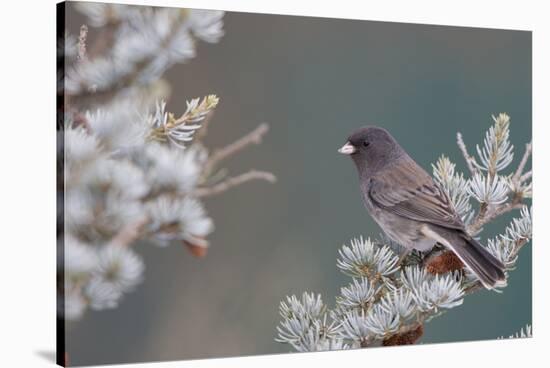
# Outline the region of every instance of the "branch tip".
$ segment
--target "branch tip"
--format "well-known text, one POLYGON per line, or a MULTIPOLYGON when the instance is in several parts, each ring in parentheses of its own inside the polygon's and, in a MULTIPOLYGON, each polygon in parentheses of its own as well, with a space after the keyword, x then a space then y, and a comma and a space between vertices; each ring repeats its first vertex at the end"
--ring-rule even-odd
POLYGON ((512 179, 515 182, 522 181, 522 175, 528 160, 528 159, 532 152, 532 143, 530 142, 526 144, 524 154, 512 179))
POLYGON ((244 173, 237 176, 228 178, 221 182, 212 186, 208 187, 197 188, 193 194, 197 197, 206 197, 222 193, 232 188, 240 185, 249 181, 256 180, 263 180, 272 183, 276 183, 276 177, 273 173, 269 172, 255 170, 251 170, 248 172, 244 173))
POLYGON ((204 171, 206 175, 210 174, 215 167, 222 161, 234 155, 252 144, 260 144, 264 136, 269 130, 269 124, 264 122, 248 133, 240 138, 224 147, 217 150, 212 154, 207 163, 204 171))
POLYGON ((468 153, 467 149, 465 144, 461 133, 457 131, 457 144, 464 158, 468 168, 472 176, 477 173, 476 165, 475 162, 475 158, 468 153))

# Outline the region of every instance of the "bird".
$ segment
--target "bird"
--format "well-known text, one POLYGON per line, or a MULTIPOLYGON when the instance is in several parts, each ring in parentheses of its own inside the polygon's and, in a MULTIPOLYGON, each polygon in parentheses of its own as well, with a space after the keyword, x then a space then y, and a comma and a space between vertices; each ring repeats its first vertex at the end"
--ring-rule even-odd
POLYGON ((505 266, 474 238, 468 234, 464 223, 456 211, 446 191, 438 185, 426 171, 414 161, 386 129, 375 126, 365 126, 354 131, 338 152, 350 156, 357 169, 363 202, 369 214, 389 238, 403 246, 406 254, 414 249, 421 252, 429 251, 438 243, 451 250, 477 277, 485 288, 490 289, 506 286, 505 266))

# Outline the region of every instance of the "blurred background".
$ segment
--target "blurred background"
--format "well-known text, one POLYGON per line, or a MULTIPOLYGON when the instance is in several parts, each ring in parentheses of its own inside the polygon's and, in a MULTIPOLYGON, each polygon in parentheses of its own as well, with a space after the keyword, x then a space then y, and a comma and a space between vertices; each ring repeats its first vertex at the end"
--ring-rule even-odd
MULTIPOLYGON (((216 93, 221 100, 209 128, 207 146, 218 147, 229 143, 265 121, 272 127, 264 142, 226 164, 233 175, 249 167, 270 170, 278 176, 278 183, 251 182, 206 200, 207 211, 216 221, 216 231, 209 237, 211 245, 207 258, 197 260, 180 246, 159 248, 143 242, 134 248, 146 259, 145 281, 114 310, 86 313, 82 320, 67 326, 67 348, 72 365, 188 359, 288 352, 288 347, 274 342, 279 302, 287 295, 311 291, 322 293, 325 301, 331 307, 340 288, 351 280, 336 269, 337 248, 358 235, 377 237, 381 231, 364 210, 352 161, 336 152, 353 129, 369 123, 386 127, 419 164, 431 173, 431 165, 444 152, 462 171, 466 169, 455 142, 456 131, 461 131, 471 152, 491 123, 491 115, 506 111, 511 117, 511 139, 516 148, 515 164, 520 159, 525 143, 531 139, 531 33, 527 32, 226 12, 224 23, 225 35, 219 44, 199 44, 196 58, 184 65, 176 65, 165 76, 173 87, 167 110, 180 114, 185 110, 185 99, 216 93)), ((428 323, 421 344, 498 338, 512 334, 531 321, 531 245, 522 250, 518 264, 502 294, 484 291, 467 297, 462 306, 428 323)), ((69 6, 67 10, 67 28, 75 35, 84 19, 69 6)), ((483 240, 500 232, 513 216, 505 217, 484 228, 483 240)))

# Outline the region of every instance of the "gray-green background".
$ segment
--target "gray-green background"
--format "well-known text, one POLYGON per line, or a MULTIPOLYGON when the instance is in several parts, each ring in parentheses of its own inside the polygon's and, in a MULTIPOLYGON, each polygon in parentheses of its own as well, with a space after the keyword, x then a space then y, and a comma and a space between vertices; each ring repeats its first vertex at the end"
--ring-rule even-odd
MULTIPOLYGON (((226 34, 218 45, 199 44, 197 57, 187 64, 176 66, 165 75, 174 89, 167 108, 178 114, 184 111, 186 99, 215 92, 221 99, 209 131, 209 147, 223 146, 267 120, 272 128, 262 146, 254 147, 227 163, 234 175, 249 168, 268 169, 279 177, 275 185, 254 181, 205 202, 216 224, 207 258, 197 260, 178 244, 164 249, 141 243, 135 248, 146 259, 145 282, 125 298, 117 310, 90 313, 69 328, 66 336, 72 365, 185 359, 288 352, 289 348, 274 342, 279 301, 289 294, 313 291, 322 293, 326 302, 332 306, 340 287, 349 283, 349 278, 339 273, 335 265, 338 247, 358 235, 377 237, 380 231, 367 214, 360 200, 356 174, 350 160, 336 152, 351 130, 370 122, 387 128, 426 170, 444 152, 465 169, 454 140, 457 129, 462 132, 471 151, 489 126, 491 113, 506 112, 512 117, 512 141, 518 149, 514 163, 518 161, 525 142, 531 138, 531 33, 527 32, 254 14, 226 13, 224 26, 226 34)), ((466 298, 462 306, 429 323, 421 343, 448 342, 495 338, 513 333, 532 320, 531 245, 526 246, 503 294, 484 292, 466 298)), ((83 19, 69 7, 69 27, 75 34, 83 19)), ((486 228, 484 235, 494 235, 507 224, 508 217, 486 228)))

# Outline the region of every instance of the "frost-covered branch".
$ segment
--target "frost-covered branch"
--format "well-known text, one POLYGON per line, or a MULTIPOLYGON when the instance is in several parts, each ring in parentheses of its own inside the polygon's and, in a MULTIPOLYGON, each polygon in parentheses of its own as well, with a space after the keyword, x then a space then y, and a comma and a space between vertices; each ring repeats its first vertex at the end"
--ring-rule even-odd
MULTIPOLYGON (((455 254, 438 246, 426 253, 414 251, 403 259, 399 257, 399 246, 385 237, 379 240, 359 237, 351 240, 350 245, 342 245, 336 264, 338 269, 352 278, 350 285, 341 288, 332 310, 321 301, 321 296, 305 292, 300 299, 295 296, 287 297, 287 302, 281 302, 281 321, 277 329, 278 334, 276 341, 288 344, 296 351, 315 351, 319 350, 414 344, 422 337, 426 323, 451 309, 459 307, 468 295, 485 289, 474 274, 468 270, 455 254)), ((509 175, 501 172, 512 163, 513 147, 509 141, 509 116, 500 113, 486 134, 483 146, 477 148, 479 161, 468 153, 461 134, 456 135, 458 146, 467 164, 471 177, 456 171, 456 166, 447 156, 441 156, 433 166, 434 180, 448 195, 454 207, 472 234, 478 234, 484 225, 513 210, 520 209, 519 216, 514 218, 500 235, 485 241, 487 250, 505 265, 507 278, 515 267, 520 251, 532 237, 532 214, 525 202, 531 195, 530 175, 523 174, 531 150, 530 143, 516 170, 509 175)), ((523 332, 519 336, 530 336, 530 326, 523 332)))
POLYGON ((249 143, 259 143, 268 129, 265 124, 249 136, 232 144, 221 154, 211 154, 201 141, 194 139, 221 100, 214 94, 187 100, 180 116, 167 111, 167 81, 161 79, 163 73, 174 64, 184 62, 195 56, 195 41, 217 43, 223 35, 223 12, 94 3, 79 3, 74 6, 85 15, 90 28, 81 26, 79 39, 67 35, 57 54, 68 65, 66 76, 60 73, 59 84, 66 98, 63 124, 59 123, 60 144, 58 154, 63 172, 58 173, 60 198, 65 198, 59 244, 61 248, 60 274, 65 276, 58 295, 63 296, 59 314, 67 320, 78 320, 87 309, 100 310, 117 307, 125 295, 133 290, 144 278, 145 264, 134 245, 165 247, 174 244, 183 245, 195 256, 204 257, 209 246, 208 237, 214 229, 214 221, 208 214, 200 197, 223 192, 252 179, 276 180, 270 172, 253 171, 221 181, 211 174, 212 161, 219 165, 221 158, 236 154, 249 143), (97 31, 100 35, 88 38, 88 33, 97 31), (97 40, 93 45, 88 44, 87 39, 97 40))
POLYGON ((474 220, 468 224, 468 230, 471 234, 475 234, 481 230, 484 225, 498 217, 513 210, 522 208, 525 199, 532 196, 532 183, 528 182, 530 175, 522 177, 531 152, 531 143, 527 143, 525 152, 517 168, 512 174, 502 175, 501 171, 510 165, 513 159, 513 146, 509 140, 509 133, 510 117, 506 114, 502 113, 497 116, 493 116, 494 125, 486 133, 483 147, 477 146, 480 164, 475 164, 480 171, 474 174, 470 181, 469 192, 480 203, 480 207, 474 220))
POLYGON ((201 100, 197 98, 187 102, 187 108, 184 114, 176 119, 173 114, 165 112, 165 101, 157 103, 155 114, 150 116, 150 124, 152 128, 148 135, 150 139, 163 142, 169 141, 178 146, 184 148, 185 144, 193 139, 193 133, 201 127, 201 123, 214 109, 220 101, 216 95, 209 95, 201 100))
POLYGON ((177 63, 182 63, 196 56, 196 41, 215 43, 223 36, 223 11, 190 10, 186 9, 142 7, 117 4, 80 3, 74 6, 88 17, 88 24, 95 27, 107 27, 112 34, 112 39, 104 40, 98 39, 97 43, 107 43, 107 47, 100 45, 88 47, 94 51, 93 57, 68 68, 65 83, 65 90, 72 102, 81 105, 100 102, 105 103, 120 94, 126 95, 129 89, 136 86, 149 87, 157 82, 166 69, 177 63), (99 55, 96 50, 104 50, 99 55))

